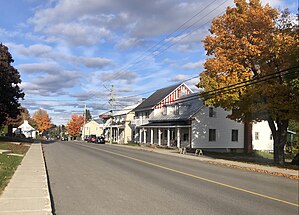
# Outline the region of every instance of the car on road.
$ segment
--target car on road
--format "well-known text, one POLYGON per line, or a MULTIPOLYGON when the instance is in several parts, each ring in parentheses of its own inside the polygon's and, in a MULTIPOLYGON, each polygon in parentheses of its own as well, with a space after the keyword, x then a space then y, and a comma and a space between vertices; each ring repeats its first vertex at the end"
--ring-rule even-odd
POLYGON ((105 144, 105 140, 104 136, 101 136, 97 138, 97 143, 101 144, 105 144))
POLYGON ((88 143, 90 135, 85 135, 84 141, 87 141, 88 143))
POLYGON ((96 143, 97 142, 97 138, 96 135, 90 135, 88 141, 89 142, 96 143))

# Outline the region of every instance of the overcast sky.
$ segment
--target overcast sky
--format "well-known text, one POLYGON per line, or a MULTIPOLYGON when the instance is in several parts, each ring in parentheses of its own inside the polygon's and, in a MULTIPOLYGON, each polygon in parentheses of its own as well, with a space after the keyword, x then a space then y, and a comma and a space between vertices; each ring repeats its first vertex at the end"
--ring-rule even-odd
MULTIPOLYGON (((0 27, 0 42, 7 46, 15 61, 13 66, 17 68, 21 75, 22 82, 21 86, 27 96, 21 103, 29 110, 31 114, 39 108, 46 109, 55 124, 64 124, 71 118, 71 114, 82 114, 85 103, 95 117, 99 114, 110 109, 109 102, 111 85, 115 85, 115 110, 136 103, 140 98, 149 96, 154 90, 175 84, 198 75, 202 70, 202 66, 206 57, 201 41, 208 33, 208 29, 213 18, 222 14, 228 5, 233 5, 233 0, 153 0, 149 1, 143 0, 1 0, 0 27)), ((287 7, 294 11, 298 8, 297 0, 263 0, 274 7, 283 9, 287 7)), ((196 89, 195 85, 198 81, 198 77, 187 82, 192 89, 196 89)))

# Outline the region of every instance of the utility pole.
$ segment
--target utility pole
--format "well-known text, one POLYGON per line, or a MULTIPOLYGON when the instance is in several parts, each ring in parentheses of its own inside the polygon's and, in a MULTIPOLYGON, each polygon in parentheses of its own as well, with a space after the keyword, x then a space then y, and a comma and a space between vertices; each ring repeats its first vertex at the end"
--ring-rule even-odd
POLYGON ((84 115, 84 121, 82 130, 84 131, 82 132, 83 134, 83 140, 85 140, 85 129, 86 115, 86 103, 85 105, 84 112, 83 117, 84 115))
POLYGON ((110 119, 111 120, 110 127, 110 143, 111 145, 113 141, 112 140, 113 136, 112 135, 112 125, 113 117, 114 101, 115 101, 114 94, 114 86, 112 83, 111 90, 111 97, 109 101, 111 107, 111 111, 109 112, 111 112, 110 119))

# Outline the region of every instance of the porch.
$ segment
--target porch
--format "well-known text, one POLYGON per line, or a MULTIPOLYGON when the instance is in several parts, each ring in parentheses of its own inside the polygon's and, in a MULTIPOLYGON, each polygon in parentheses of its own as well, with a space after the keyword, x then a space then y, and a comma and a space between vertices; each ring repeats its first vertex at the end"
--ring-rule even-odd
POLYGON ((191 125, 186 124, 184 125, 177 125, 169 123, 160 125, 156 123, 150 123, 150 124, 142 126, 137 128, 137 132, 135 134, 135 141, 139 143, 148 144, 153 144, 161 146, 174 147, 180 148, 185 147, 190 147, 191 145, 191 125))

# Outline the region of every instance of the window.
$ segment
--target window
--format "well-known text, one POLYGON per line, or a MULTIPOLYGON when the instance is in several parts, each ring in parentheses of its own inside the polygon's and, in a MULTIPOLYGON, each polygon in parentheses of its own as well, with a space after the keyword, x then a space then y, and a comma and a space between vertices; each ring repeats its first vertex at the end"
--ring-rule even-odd
POLYGON ((238 130, 234 129, 232 131, 232 140, 233 142, 237 142, 238 140, 238 130))
POLYGON ((216 141, 216 129, 209 129, 209 141, 216 141))
POLYGON ((213 107, 209 107, 209 117, 216 117, 216 113, 213 107))
POLYGON ((255 140, 259 140, 259 132, 255 132, 255 140))
POLYGON ((174 107, 174 113, 175 115, 179 115, 179 105, 177 103, 174 107))
POLYGON ((183 141, 188 141, 189 139, 189 134, 188 133, 186 134, 187 133, 183 134, 183 141))
POLYGON ((270 134, 270 140, 273 140, 273 136, 274 135, 270 134))
POLYGON ((145 118, 149 118, 149 113, 147 112, 145 112, 145 118))
POLYGON ((164 105, 162 115, 167 115, 167 107, 165 106, 164 105))

